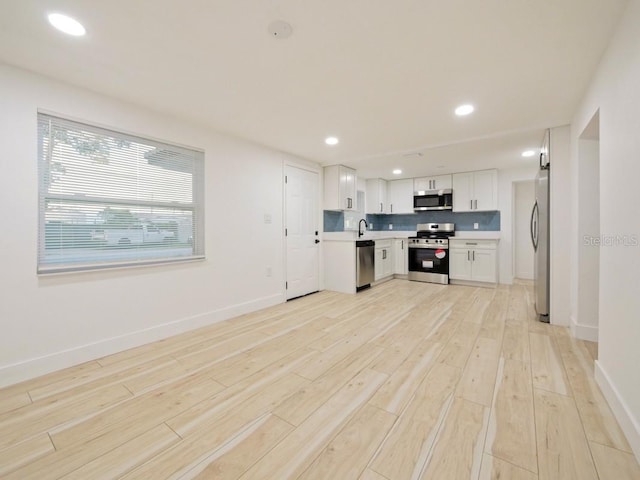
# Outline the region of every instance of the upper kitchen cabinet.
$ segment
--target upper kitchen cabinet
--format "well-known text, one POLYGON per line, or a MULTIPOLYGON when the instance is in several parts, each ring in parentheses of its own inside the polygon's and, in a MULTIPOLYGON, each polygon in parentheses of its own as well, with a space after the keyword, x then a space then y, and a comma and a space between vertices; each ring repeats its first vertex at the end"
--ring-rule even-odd
POLYGON ((402 180, 397 180, 389 181, 387 192, 389 208, 387 213, 397 214, 400 213, 414 213, 413 203, 414 189, 413 191, 414 185, 413 179, 406 179, 402 180))
POLYGON ((454 174, 452 176, 453 200, 453 212, 459 212, 482 211, 493 211, 498 210, 498 202, 497 195, 498 187, 497 170, 487 170, 454 174))
POLYGON ((324 168, 324 210, 356 210, 356 170, 340 165, 332 165, 324 168))
POLYGON ((424 191, 435 190, 452 189, 452 175, 441 175, 439 176, 417 178, 414 179, 414 189, 417 193, 417 191, 424 191))
POLYGON ((379 178, 366 180, 366 214, 380 214, 389 213, 388 211, 389 207, 387 201, 387 181, 379 178))

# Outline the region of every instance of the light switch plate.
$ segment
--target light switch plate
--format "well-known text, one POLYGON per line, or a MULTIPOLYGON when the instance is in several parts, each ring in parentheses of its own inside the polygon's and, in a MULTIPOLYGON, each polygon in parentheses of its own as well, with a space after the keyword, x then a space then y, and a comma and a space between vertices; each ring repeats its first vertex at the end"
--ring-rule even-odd
POLYGON ((264 223, 267 224, 271 224, 272 222, 272 216, 269 214, 264 214, 264 223))
POLYGON ((474 223, 474 230, 477 230, 479 227, 479 223, 474 223))
POLYGON ((389 230, 393 230, 393 224, 389 224, 389 230))

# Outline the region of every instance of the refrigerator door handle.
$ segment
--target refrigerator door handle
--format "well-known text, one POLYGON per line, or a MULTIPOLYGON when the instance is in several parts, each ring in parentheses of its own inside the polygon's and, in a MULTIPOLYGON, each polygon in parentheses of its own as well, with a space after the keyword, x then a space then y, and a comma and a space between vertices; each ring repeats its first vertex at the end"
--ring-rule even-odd
POLYGON ((534 248, 534 251, 537 251, 538 245, 538 226, 539 216, 538 205, 537 200, 533 207, 531 215, 530 225, 530 229, 532 244, 534 248))

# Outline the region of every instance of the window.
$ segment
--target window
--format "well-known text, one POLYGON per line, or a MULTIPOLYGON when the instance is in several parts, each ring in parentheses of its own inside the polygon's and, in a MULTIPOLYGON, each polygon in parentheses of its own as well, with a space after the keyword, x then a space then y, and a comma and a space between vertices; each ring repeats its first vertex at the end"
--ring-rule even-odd
POLYGON ((39 113, 38 118, 39 196, 39 231, 38 274, 168 262, 203 258, 203 152, 142 138, 39 113))

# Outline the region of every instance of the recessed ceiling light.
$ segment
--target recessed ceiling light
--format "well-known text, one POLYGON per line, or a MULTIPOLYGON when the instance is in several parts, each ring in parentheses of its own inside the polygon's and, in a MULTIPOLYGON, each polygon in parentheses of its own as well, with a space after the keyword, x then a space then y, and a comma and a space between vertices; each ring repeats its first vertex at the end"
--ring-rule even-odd
POLYGON ((535 151, 533 150, 527 150, 523 152, 522 153, 522 157, 531 157, 535 155, 535 151))
POLYGON ((330 136, 325 139, 325 143, 328 145, 332 145, 330 146, 336 145, 339 143, 339 139, 336 137, 330 136))
POLYGON ((392 173, 395 175, 399 175, 402 174, 402 170, 400 169, 394 169, 392 173))
POLYGON ((292 26, 288 23, 282 20, 277 20, 272 22, 268 26, 268 31, 273 38, 280 39, 285 39, 291 36, 292 32, 292 26))
POLYGON ((468 115, 474 111, 474 106, 470 104, 465 104, 460 106, 455 109, 455 114, 459 116, 464 116, 468 115))
POLYGON ((81 36, 85 35, 86 31, 85 27, 76 20, 68 16, 61 14, 57 13, 53 13, 48 15, 48 19, 50 24, 57 29, 67 34, 74 36, 81 36))

